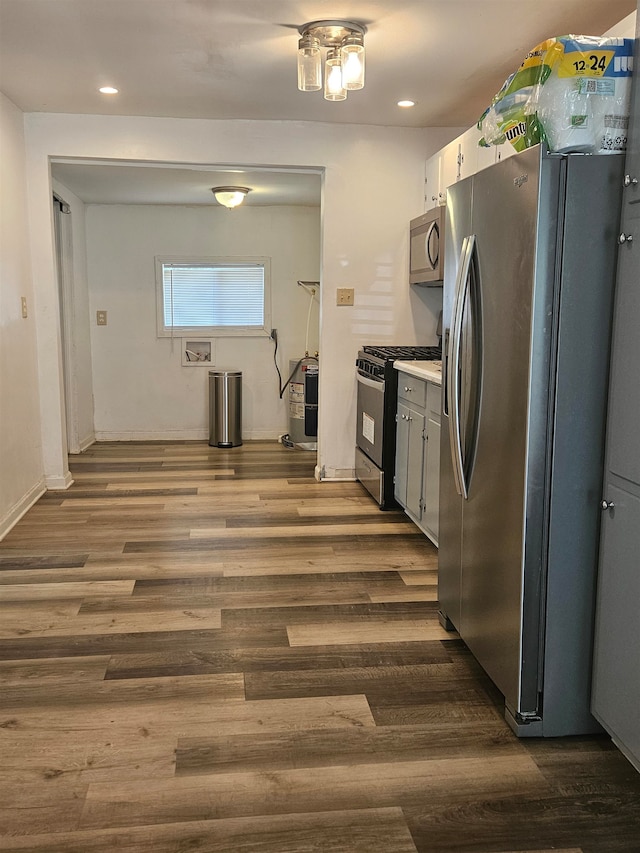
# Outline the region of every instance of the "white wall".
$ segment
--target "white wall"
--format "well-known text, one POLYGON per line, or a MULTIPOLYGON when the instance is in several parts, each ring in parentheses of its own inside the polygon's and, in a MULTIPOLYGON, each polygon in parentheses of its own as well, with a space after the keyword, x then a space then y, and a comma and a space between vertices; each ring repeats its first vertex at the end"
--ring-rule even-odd
POLYGON ((43 468, 40 444, 40 418, 37 377, 36 307, 33 292, 27 230, 27 199, 24 148, 23 113, 0 92, 0 422, 0 539, 44 490, 43 468), (24 319, 21 312, 21 296, 27 299, 28 318, 24 319))
MULTIPOLYGON (((87 205, 87 240, 96 436, 100 440, 153 439, 202 439, 208 436, 208 367, 235 368, 243 372, 243 438, 274 438, 288 431, 286 405, 279 397, 277 376, 273 363, 274 344, 269 337, 219 338, 215 341, 215 364, 182 366, 182 340, 156 337, 156 288, 154 258, 158 254, 191 257, 238 256, 267 256, 271 258, 272 327, 278 329, 279 361, 284 380, 288 375, 288 358, 303 356, 310 295, 297 285, 297 280, 318 280, 320 271, 320 209, 316 207, 243 207, 231 212, 218 206, 126 205, 87 205), (108 326, 97 326, 94 318, 97 310, 108 310, 108 326)), ((318 301, 312 305, 309 347, 311 352, 318 350, 318 301)))
MULTIPOLYGON (((436 314, 441 296, 438 292, 411 293, 407 281, 408 220, 423 211, 424 159, 456 135, 457 129, 432 130, 293 122, 215 121, 33 113, 25 116, 32 256, 41 305, 38 320, 41 351, 54 352, 60 338, 54 317, 56 300, 51 232, 49 157, 101 158, 168 163, 324 168, 321 268, 321 343, 319 438, 319 467, 326 477, 352 476, 354 463, 355 419, 355 386, 354 363, 358 348, 366 342, 434 343, 436 314), (336 307, 335 290, 339 287, 355 288, 355 306, 336 307)), ((66 476, 65 442, 59 424, 61 417, 59 368, 55 358, 40 362, 40 382, 47 428, 43 436, 44 467, 50 477, 66 476)))

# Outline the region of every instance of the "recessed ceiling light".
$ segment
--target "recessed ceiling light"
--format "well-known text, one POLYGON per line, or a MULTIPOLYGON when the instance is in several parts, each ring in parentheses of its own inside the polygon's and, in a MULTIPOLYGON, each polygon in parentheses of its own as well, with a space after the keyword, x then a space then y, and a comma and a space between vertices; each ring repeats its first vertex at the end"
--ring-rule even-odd
POLYGON ((415 106, 415 102, 407 99, 408 100, 401 100, 397 102, 398 107, 409 108, 415 106))
POLYGON ((116 88, 109 86, 104 86, 99 89, 99 92, 103 94, 117 94, 119 90, 116 88))

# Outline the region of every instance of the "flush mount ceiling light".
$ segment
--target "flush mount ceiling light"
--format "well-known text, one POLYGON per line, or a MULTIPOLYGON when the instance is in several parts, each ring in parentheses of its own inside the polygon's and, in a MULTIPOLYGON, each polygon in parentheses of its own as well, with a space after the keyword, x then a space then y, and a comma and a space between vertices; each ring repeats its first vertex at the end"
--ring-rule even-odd
POLYGON ((333 101, 346 99, 348 91, 362 89, 364 85, 365 55, 364 42, 365 26, 351 21, 335 20, 321 20, 306 24, 298 28, 301 36, 298 45, 297 61, 298 79, 298 88, 302 91, 317 91, 323 88, 322 75, 322 48, 327 48, 324 82, 324 98, 333 101))
POLYGON ((211 188, 217 202, 229 209, 239 206, 244 200, 247 194, 251 191, 249 188, 236 186, 224 186, 211 188))
POLYGON ((118 94, 118 89, 114 87, 110 86, 104 86, 99 89, 99 92, 103 94, 118 94))

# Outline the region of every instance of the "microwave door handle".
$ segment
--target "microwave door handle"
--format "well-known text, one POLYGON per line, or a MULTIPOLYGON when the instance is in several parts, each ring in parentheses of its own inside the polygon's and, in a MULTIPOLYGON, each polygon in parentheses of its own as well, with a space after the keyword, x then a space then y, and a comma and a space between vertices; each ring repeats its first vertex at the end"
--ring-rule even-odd
POLYGON ((425 241, 426 254, 432 269, 436 269, 439 261, 439 229, 438 224, 435 220, 431 225, 427 233, 425 241), (435 259, 432 255, 431 248, 432 240, 431 238, 435 233, 435 248, 436 246, 435 259))

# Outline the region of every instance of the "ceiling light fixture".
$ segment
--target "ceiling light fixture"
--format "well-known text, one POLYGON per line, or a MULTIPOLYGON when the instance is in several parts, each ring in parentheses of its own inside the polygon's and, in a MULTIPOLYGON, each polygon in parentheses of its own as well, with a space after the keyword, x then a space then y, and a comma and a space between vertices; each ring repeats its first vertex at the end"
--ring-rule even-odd
POLYGON ((103 94, 118 94, 118 89, 114 87, 108 86, 104 86, 99 89, 99 92, 103 94))
POLYGON ((217 202, 229 209, 232 209, 242 204, 247 194, 251 191, 249 188, 236 186, 223 186, 211 188, 217 202))
POLYGON ((397 102, 397 106, 401 107, 402 108, 410 108, 414 106, 415 106, 415 102, 411 100, 407 99, 405 100, 401 100, 397 102))
POLYGON ((327 48, 325 67, 324 96, 328 101, 346 100, 347 92, 364 88, 365 57, 364 38, 367 29, 364 25, 349 21, 337 20, 321 20, 309 23, 299 27, 300 37, 297 56, 298 89, 302 91, 317 91, 323 88, 322 81, 322 57, 321 48, 327 48))

